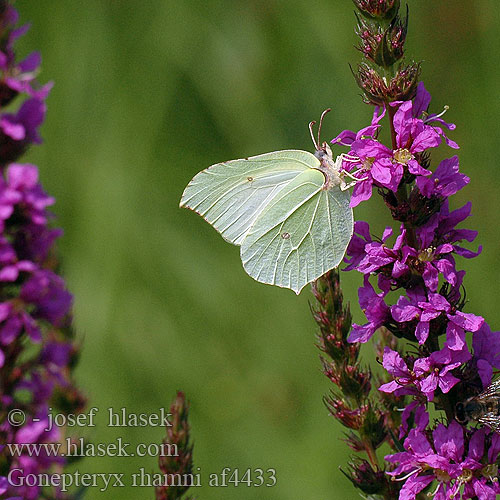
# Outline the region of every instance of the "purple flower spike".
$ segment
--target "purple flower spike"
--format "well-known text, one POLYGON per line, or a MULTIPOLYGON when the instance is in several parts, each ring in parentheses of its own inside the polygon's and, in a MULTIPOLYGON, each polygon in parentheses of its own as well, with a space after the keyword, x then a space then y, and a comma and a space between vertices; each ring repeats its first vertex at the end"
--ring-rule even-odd
MULTIPOLYGON (((468 286, 466 272, 458 267, 464 260, 478 256, 482 250, 466 247, 477 238, 477 232, 459 225, 471 216, 471 202, 457 209, 451 198, 469 184, 470 178, 460 171, 459 157, 438 153, 443 160, 435 164, 434 149, 459 148, 447 135, 456 126, 444 120, 447 105, 441 113, 431 108, 431 95, 419 80, 420 64, 416 62, 394 64, 405 52, 403 48, 407 33, 407 20, 400 14, 400 0, 356 0, 358 23, 356 32, 362 42, 356 47, 369 60, 359 65, 353 74, 366 102, 375 106, 370 124, 358 131, 344 130, 331 142, 349 149, 342 157, 341 177, 353 186, 350 205, 354 207, 378 194, 394 222, 389 225, 358 220, 344 259, 346 271, 355 270, 363 274, 363 285, 358 292, 360 306, 367 319, 365 324, 352 323, 349 308, 343 302, 338 279, 333 279, 330 272, 312 287, 320 307, 312 312, 321 329, 320 344, 324 373, 337 386, 326 402, 331 414, 350 430, 346 440, 351 449, 367 456, 349 463, 350 473, 344 473, 366 498, 395 498, 413 500, 426 496, 438 500, 493 500, 500 497, 498 462, 500 451, 500 434, 494 422, 478 416, 482 411, 474 410, 474 398, 483 391, 496 390, 495 370, 500 370, 500 332, 493 331, 481 316, 466 311, 468 286), (372 338, 377 362, 383 365, 383 372, 366 373, 359 357, 361 345, 372 338), (377 459, 382 442, 393 449, 382 466, 377 459), (387 13, 382 23, 378 12, 387 13)), ((492 401, 483 410, 495 409, 492 401)), ((7 218, 10 203, 4 202, 7 218)))
POLYGON ((28 25, 15 29, 18 16, 16 10, 5 1, 0 1, 0 30, 2 34, 0 46, 0 105, 12 109, 10 113, 0 113, 0 261, 0 362, 2 385, 0 400, 0 413, 5 416, 13 409, 23 409, 27 421, 19 427, 4 417, 0 425, 3 475, 0 479, 0 498, 8 500, 34 500, 40 498, 55 498, 69 500, 75 498, 72 492, 61 492, 59 487, 42 488, 32 484, 15 488, 12 483, 18 476, 23 478, 62 471, 67 462, 64 456, 51 456, 40 446, 37 454, 29 454, 29 449, 15 454, 5 445, 24 443, 33 444, 58 443, 63 439, 55 425, 49 433, 44 430, 48 425, 49 407, 56 413, 79 414, 84 409, 85 400, 74 384, 72 372, 78 352, 71 326, 71 310, 72 298, 62 278, 55 273, 59 266, 53 243, 62 232, 49 226, 53 216, 47 209, 55 202, 41 187, 37 166, 15 162, 30 146, 42 142, 38 131, 45 117, 45 100, 52 85, 39 86, 36 79, 41 59, 40 53, 34 52, 21 61, 17 61, 14 49, 15 41, 27 31, 28 25))

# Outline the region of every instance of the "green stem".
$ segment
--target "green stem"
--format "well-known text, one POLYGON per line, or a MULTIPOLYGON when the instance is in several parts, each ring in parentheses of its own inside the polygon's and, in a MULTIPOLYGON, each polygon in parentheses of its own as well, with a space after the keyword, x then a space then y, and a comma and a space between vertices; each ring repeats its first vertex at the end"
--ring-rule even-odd
POLYGON ((376 453, 376 452, 371 443, 367 440, 366 439, 364 443, 365 446, 365 450, 367 454, 369 460, 372 466, 378 469, 380 469, 380 467, 376 453))
POLYGON ((388 111, 389 120, 390 124, 391 135, 392 145, 392 149, 395 150, 397 149, 397 138, 395 129, 394 124, 394 116, 396 111, 393 106, 391 106, 389 102, 386 102, 386 108, 388 111))

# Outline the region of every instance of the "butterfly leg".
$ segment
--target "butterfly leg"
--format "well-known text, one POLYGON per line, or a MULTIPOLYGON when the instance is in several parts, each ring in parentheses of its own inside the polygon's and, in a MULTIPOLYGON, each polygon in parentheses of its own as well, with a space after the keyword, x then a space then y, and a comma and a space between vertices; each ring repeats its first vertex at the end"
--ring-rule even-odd
POLYGON ((359 180, 360 179, 356 179, 356 180, 346 184, 344 180, 340 186, 341 191, 345 191, 356 185, 359 180))
MULTIPOLYGON (((352 174, 349 172, 344 170, 343 172, 342 170, 342 174, 350 178, 355 182, 359 181, 363 181, 368 179, 368 177, 364 177, 360 178, 356 177, 352 174)), ((360 169, 353 173, 356 174, 362 170, 363 169, 360 169)))
MULTIPOLYGON (((344 176, 352 179, 352 182, 346 183, 342 178, 341 190, 344 191, 354 186, 359 182, 364 181, 368 179, 368 177, 367 177, 358 178, 349 172, 344 170, 341 174, 343 178, 344 176)), ((357 171, 353 173, 357 173, 361 170, 357 170, 357 171)))

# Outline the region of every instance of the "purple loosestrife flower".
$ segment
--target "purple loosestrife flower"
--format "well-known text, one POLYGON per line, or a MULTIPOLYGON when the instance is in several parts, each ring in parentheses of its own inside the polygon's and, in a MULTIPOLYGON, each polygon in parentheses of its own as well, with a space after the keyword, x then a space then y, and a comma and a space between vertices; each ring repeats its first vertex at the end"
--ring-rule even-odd
POLYGON ((368 224, 361 221, 355 223, 354 234, 352 239, 348 247, 345 260, 350 265, 345 268, 345 271, 355 269, 366 275, 374 273, 376 271, 381 271, 387 268, 385 272, 379 276, 379 287, 386 291, 390 291, 386 286, 390 280, 380 280, 380 278, 387 278, 388 275, 395 279, 405 275, 410 270, 407 261, 409 256, 416 256, 416 251, 404 243, 406 235, 406 230, 402 226, 400 235, 397 237, 393 248, 389 248, 386 243, 393 234, 392 228, 388 227, 384 230, 381 241, 373 241, 370 236, 368 224))
POLYGON ((46 111, 46 106, 44 102, 37 98, 33 98, 24 102, 16 113, 5 113, 0 116, 0 156, 4 163, 14 161, 32 144, 40 144, 42 141, 38 129, 44 120, 46 111))
POLYGON ((416 118, 421 117, 426 124, 431 124, 438 123, 439 125, 433 125, 433 127, 439 135, 443 138, 447 145, 455 149, 459 149, 458 144, 447 137, 440 125, 441 125, 449 130, 455 130, 456 125, 452 123, 448 123, 442 119, 442 115, 447 111, 448 107, 447 106, 441 114, 428 114, 427 111, 432 99, 430 94, 426 89, 424 83, 420 82, 417 87, 415 98, 413 104, 413 116, 416 118))
POLYGON ((415 336, 418 342, 422 345, 427 339, 429 334, 431 321, 436 319, 445 314, 449 321, 446 331, 447 337, 447 346, 453 350, 461 350, 465 344, 465 331, 476 332, 482 326, 484 319, 478 316, 468 313, 464 313, 460 311, 454 311, 449 302, 441 295, 437 293, 429 293, 427 301, 423 291, 413 291, 408 291, 408 298, 401 295, 396 305, 391 306, 391 313, 394 320, 402 323, 416 320, 415 336))
POLYGON ((433 431, 431 440, 421 429, 412 429, 404 443, 405 451, 384 457, 389 462, 398 465, 390 474, 395 478, 405 481, 399 496, 399 500, 414 500, 422 490, 435 481, 436 486, 432 493, 433 498, 442 500, 457 498, 468 499, 476 497, 480 500, 494 500, 500 491, 496 477, 498 468, 496 464, 500 450, 500 437, 496 434, 488 435, 484 428, 465 434, 463 428, 456 421, 452 421, 448 427, 440 423, 433 431), (484 447, 487 439, 489 448, 484 447), (463 487, 463 495, 459 493, 463 487))
POLYGON ((446 244, 451 244, 454 253, 466 258, 473 258, 480 254, 482 247, 479 247, 478 252, 473 252, 456 244, 464 240, 470 242, 474 241, 477 235, 477 231, 465 229, 456 229, 457 225, 469 217, 471 213, 471 202, 458 209, 450 213, 447 200, 442 205, 441 211, 430 219, 427 224, 417 230, 417 234, 421 247, 426 249, 446 244))
POLYGON ((487 387, 491 383, 493 375, 493 369, 500 369, 500 332, 493 332, 488 324, 484 322, 480 329, 474 335, 472 339, 473 353, 473 357, 474 363, 483 385, 483 387, 487 387))
POLYGON ((433 196, 440 196, 446 198, 455 194, 469 183, 470 179, 465 175, 459 172, 459 160, 458 156, 453 156, 452 158, 446 159, 441 162, 434 173, 429 177, 417 177, 416 183, 420 191, 425 197, 430 198, 433 196))
POLYGON ((444 346, 442 350, 433 352, 430 356, 423 358, 408 357, 406 362, 399 353, 388 348, 384 351, 383 366, 394 378, 394 380, 379 387, 380 391, 397 395, 413 394, 417 396, 420 392, 431 402, 434 398, 434 393, 438 388, 444 393, 448 393, 460 380, 451 373, 456 368, 460 366, 472 357, 467 349, 460 351, 454 351, 444 346))
POLYGON ((376 135, 380 126, 380 121, 385 116, 385 111, 379 115, 375 112, 371 125, 356 134, 347 130, 338 135, 332 142, 350 146, 348 156, 349 170, 355 167, 359 168, 357 176, 360 180, 354 188, 351 200, 351 206, 355 206, 371 197, 373 185, 387 188, 394 192, 397 191, 405 170, 417 176, 430 176, 432 172, 420 165, 418 158, 419 154, 431 148, 439 147, 443 138, 452 148, 457 145, 447 139, 440 127, 431 126, 425 121, 413 115, 421 110, 422 98, 418 96, 418 111, 413 109, 412 101, 391 103, 391 106, 398 106, 393 119, 396 149, 389 148, 377 140, 376 135))
MULTIPOLYGON (((39 421, 31 421, 24 425, 16 434, 14 440, 15 444, 30 444, 53 443, 58 441, 61 437, 59 429, 55 426, 48 432, 44 430, 49 427, 49 422, 46 412, 43 412, 39 421)), ((48 470, 55 465, 62 465, 64 462, 62 457, 53 456, 47 453, 44 448, 40 448, 41 452, 36 456, 23 455, 15 459, 13 469, 20 469, 20 471, 12 474, 14 483, 22 483, 18 478, 25 477, 29 474, 38 474, 40 470, 48 470)), ((38 485, 31 486, 27 485, 16 488, 16 494, 20 495, 27 500, 35 500, 40 498, 41 489, 38 485)))
POLYGON ((372 337, 376 330, 382 326, 390 317, 390 309, 386 304, 384 298, 386 294, 385 292, 376 293, 367 276, 364 278, 364 286, 360 288, 358 292, 360 305, 366 316, 369 322, 361 326, 353 323, 351 333, 348 339, 349 342, 366 342, 372 337))
POLYGON ((0 50, 0 70, 2 73, 2 78, 0 82, 0 104, 4 106, 10 102, 17 94, 22 93, 26 94, 31 97, 35 97, 43 101, 46 98, 52 86, 51 82, 41 87, 36 81, 36 77, 41 63, 41 56, 39 52, 33 52, 20 62, 16 62, 16 56, 14 48, 15 42, 29 30, 30 26, 27 24, 16 29, 11 28, 18 23, 18 12, 11 6, 7 6, 6 11, 3 16, 2 30, 9 30, 8 36, 3 41, 0 50))

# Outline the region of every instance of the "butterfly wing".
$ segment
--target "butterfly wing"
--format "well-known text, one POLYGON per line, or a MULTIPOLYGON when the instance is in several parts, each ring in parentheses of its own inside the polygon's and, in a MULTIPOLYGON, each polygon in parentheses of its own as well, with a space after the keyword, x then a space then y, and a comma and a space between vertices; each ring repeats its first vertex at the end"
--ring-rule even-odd
POLYGON ((353 233, 353 214, 349 204, 350 196, 347 191, 341 191, 338 186, 328 190, 323 189, 325 178, 323 173, 315 169, 310 169, 298 175, 279 192, 259 215, 245 237, 241 246, 241 257, 246 272, 257 281, 291 289, 298 294, 304 286, 318 278, 329 270, 339 265, 343 258, 348 244, 353 233))
POLYGON ((243 159, 239 159, 213 165, 195 176, 187 186, 182 196, 180 206, 190 208, 205 218, 228 242, 238 245, 242 243, 249 229, 260 214, 284 187, 303 172, 319 166, 319 160, 309 152, 297 150, 283 150, 243 159))

